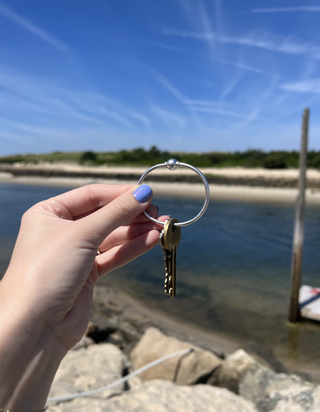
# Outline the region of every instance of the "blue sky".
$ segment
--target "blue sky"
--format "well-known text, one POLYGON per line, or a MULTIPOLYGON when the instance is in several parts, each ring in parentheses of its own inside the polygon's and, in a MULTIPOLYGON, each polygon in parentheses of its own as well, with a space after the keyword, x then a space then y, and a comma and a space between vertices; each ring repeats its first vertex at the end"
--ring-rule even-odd
POLYGON ((0 155, 19 153, 92 150, 109 151, 156 145, 161 149, 183 151, 231 151, 258 148, 265 150, 299 148, 301 115, 304 107, 311 107, 310 148, 320 149, 320 1, 272 0, 259 1, 249 0, 67 0, 0 0, 0 155))

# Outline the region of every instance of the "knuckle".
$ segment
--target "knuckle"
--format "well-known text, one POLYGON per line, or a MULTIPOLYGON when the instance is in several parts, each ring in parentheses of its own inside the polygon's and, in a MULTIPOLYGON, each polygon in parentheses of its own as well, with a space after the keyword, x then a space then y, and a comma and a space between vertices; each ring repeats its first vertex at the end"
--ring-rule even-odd
POLYGON ((99 196, 99 189, 98 191, 99 185, 95 184, 94 185, 90 185, 86 187, 87 193, 87 198, 88 198, 92 209, 95 209, 100 207, 104 205, 101 202, 101 196, 99 196))
POLYGON ((118 198, 114 199, 113 204, 115 212, 119 217, 125 215, 129 215, 132 211, 129 204, 123 199, 120 197, 116 197, 118 198))

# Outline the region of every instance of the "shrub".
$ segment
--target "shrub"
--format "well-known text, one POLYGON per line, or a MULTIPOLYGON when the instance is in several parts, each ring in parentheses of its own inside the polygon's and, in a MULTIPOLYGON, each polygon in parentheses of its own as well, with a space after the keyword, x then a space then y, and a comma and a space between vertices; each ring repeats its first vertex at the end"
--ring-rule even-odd
POLYGON ((95 162, 97 159, 97 154, 91 151, 86 151, 85 153, 84 151, 80 158, 80 162, 82 163, 89 162, 95 162))

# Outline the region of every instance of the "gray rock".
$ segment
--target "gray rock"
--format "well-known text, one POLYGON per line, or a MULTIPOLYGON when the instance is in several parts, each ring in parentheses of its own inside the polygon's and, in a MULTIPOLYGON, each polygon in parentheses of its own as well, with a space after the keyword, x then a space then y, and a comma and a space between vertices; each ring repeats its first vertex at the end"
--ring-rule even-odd
POLYGON ((222 360, 211 352, 186 342, 183 342, 175 338, 166 336, 156 328, 148 328, 138 343, 132 351, 130 355, 133 367, 137 369, 163 356, 188 348, 194 348, 193 352, 182 356, 177 356, 158 365, 142 373, 139 377, 143 380, 164 379, 184 385, 199 383, 203 378, 207 379, 217 367, 221 365, 222 360))
POLYGON ((236 395, 225 389, 218 388, 207 385, 185 386, 177 385, 167 381, 157 380, 145 383, 142 388, 123 393, 121 396, 115 396, 109 399, 77 399, 71 402, 48 408, 47 412, 125 412, 212 412, 258 412, 252 403, 236 395))
POLYGON ((264 365, 267 366, 277 373, 289 373, 289 370, 277 359, 275 357, 271 351, 265 346, 254 341, 249 341, 243 349, 253 357, 259 362, 264 365))
POLYGON ((241 376, 239 386, 239 394, 245 398, 253 402, 257 407, 260 412, 282 412, 286 411, 295 412, 305 412, 303 411, 314 412, 320 412, 320 394, 319 387, 316 388, 314 384, 305 381, 295 375, 281 374, 277 374, 264 366, 256 363, 241 376))
POLYGON ((208 379, 207 384, 221 387, 226 388, 235 393, 238 393, 239 375, 236 369, 230 366, 226 362, 222 362, 221 366, 218 367, 208 379))
POLYGON ((115 331, 117 332, 111 333, 108 337, 108 342, 109 342, 121 348, 124 346, 124 339, 122 333, 119 331, 115 331))
MULTIPOLYGON (((111 344, 99 344, 76 350, 70 351, 61 363, 54 380, 50 392, 49 397, 56 397, 94 389, 107 385, 122 377, 122 373, 124 364, 124 358, 122 352, 115 346, 111 344)), ((123 385, 96 396, 108 396, 112 393, 117 393, 123 389, 123 385)))
POLYGON ((86 348, 91 345, 95 344, 95 342, 90 338, 86 336, 83 336, 81 340, 71 349, 73 350, 77 350, 82 348, 86 348))
POLYGON ((248 370, 249 370, 255 365, 259 364, 259 362, 251 356, 241 349, 239 349, 230 355, 226 358, 225 363, 231 368, 237 371, 240 379, 248 370))
POLYGON ((138 329, 138 328, 133 325, 133 324, 124 321, 123 323, 122 321, 119 327, 119 328, 123 336, 126 343, 137 342, 141 338, 142 334, 138 329))
POLYGON ((226 388, 235 393, 238 393, 239 380, 251 367, 257 364, 257 360, 251 356, 247 354, 244 350, 240 349, 230 355, 216 368, 208 379, 206 383, 212 385, 226 388))
POLYGON ((90 321, 85 335, 94 340, 94 342, 98 343, 107 341, 109 335, 113 333, 117 330, 119 326, 118 318, 115 314, 111 317, 104 316, 103 314, 96 314, 92 316, 92 320, 90 321))

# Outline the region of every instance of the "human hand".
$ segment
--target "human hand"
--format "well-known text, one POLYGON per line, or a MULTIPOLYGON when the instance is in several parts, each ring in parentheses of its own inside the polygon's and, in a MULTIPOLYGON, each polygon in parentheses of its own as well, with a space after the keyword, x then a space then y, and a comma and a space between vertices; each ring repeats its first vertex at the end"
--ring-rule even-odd
POLYGON ((0 284, 0 407, 20 411, 37 411, 43 408, 53 379, 60 362, 70 348, 83 336, 89 320, 94 286, 99 277, 129 262, 150 249, 158 243, 159 231, 162 227, 149 221, 142 213, 146 208, 151 216, 157 217, 158 212, 155 206, 150 205, 152 192, 148 186, 144 185, 135 190, 134 186, 118 186, 92 185, 68 192, 35 205, 24 214, 19 234, 8 270, 0 284), (102 253, 97 256, 98 249, 102 253))
POLYGON ((152 193, 151 188, 141 203, 133 196, 134 188, 130 186, 91 185, 80 188, 39 203, 27 211, 23 217, 20 231, 9 268, 1 285, 5 298, 14 304, 14 310, 30 313, 54 333, 57 340, 68 349, 81 339, 89 321, 94 286, 99 277, 129 262, 150 249, 157 244, 160 226, 148 220, 142 213, 149 205, 148 212, 157 218, 157 210, 155 206, 150 205, 152 193), (131 225, 121 226, 130 221, 131 225), (103 253, 97 256, 97 250, 103 253))

